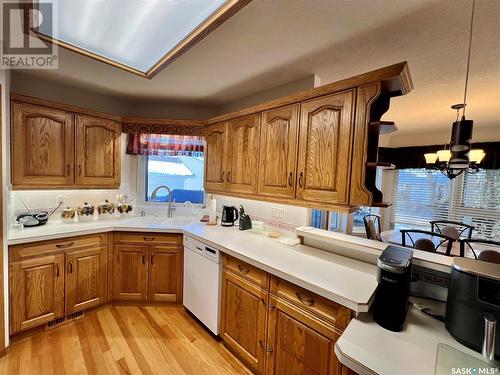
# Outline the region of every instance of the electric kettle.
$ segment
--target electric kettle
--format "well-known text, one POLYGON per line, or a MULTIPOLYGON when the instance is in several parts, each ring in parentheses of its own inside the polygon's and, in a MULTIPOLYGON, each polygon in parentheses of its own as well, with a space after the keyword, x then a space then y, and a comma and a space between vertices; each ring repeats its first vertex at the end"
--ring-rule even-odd
POLYGON ((223 206, 221 224, 221 226, 225 226, 227 227, 234 226, 234 222, 239 219, 238 218, 238 214, 237 209, 233 206, 223 206))

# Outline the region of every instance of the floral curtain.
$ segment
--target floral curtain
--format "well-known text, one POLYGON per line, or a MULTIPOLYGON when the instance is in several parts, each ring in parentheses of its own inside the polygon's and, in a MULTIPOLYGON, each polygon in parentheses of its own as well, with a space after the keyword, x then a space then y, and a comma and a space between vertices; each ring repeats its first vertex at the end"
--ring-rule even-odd
POLYGON ((202 156, 204 151, 204 141, 203 137, 197 136, 176 135, 158 134, 142 134, 135 133, 129 134, 129 138, 126 153, 133 155, 144 155, 167 156, 176 156, 180 155, 185 156, 202 156))

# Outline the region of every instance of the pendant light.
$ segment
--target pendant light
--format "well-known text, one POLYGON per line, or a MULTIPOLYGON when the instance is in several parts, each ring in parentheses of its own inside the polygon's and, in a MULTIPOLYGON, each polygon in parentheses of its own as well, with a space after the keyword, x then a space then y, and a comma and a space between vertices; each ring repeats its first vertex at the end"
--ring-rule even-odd
POLYGON ((457 111, 456 121, 453 123, 452 128, 451 140, 444 148, 436 153, 428 153, 424 155, 427 169, 438 170, 452 179, 463 173, 477 173, 479 170, 478 164, 481 162, 485 155, 484 151, 480 149, 471 149, 471 145, 473 128, 473 121, 466 119, 465 115, 466 111, 468 82, 472 42, 474 14, 476 0, 473 0, 470 25, 469 44, 468 50, 463 103, 453 105, 451 108, 457 111), (460 109, 463 113, 460 119, 460 109))

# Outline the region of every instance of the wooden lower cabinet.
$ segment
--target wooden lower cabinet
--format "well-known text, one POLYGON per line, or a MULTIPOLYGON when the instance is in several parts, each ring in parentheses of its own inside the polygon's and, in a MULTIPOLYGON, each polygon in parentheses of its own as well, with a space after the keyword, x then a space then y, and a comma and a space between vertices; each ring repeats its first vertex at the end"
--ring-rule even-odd
POLYGON ((149 248, 150 260, 149 285, 149 301, 182 302, 182 288, 183 252, 183 248, 174 248, 167 246, 153 246, 149 248))
POLYGON ((335 341, 340 337, 341 331, 325 323, 297 307, 271 295, 269 304, 274 307, 270 309, 267 347, 266 374, 309 374, 342 375, 342 367, 334 352, 335 341))
POLYGON ((234 274, 230 271, 224 269, 222 275, 221 316, 221 337, 224 342, 254 373, 259 374, 264 373, 265 367, 265 351, 267 316, 267 304, 268 292, 234 274))
POLYGON ((12 262, 10 264, 10 332, 11 334, 37 326, 51 321, 57 318, 64 316, 64 254, 58 254, 12 262))
POLYGON ((182 303, 183 261, 182 235, 172 234, 158 234, 126 232, 127 233, 114 233, 114 265, 113 300, 130 301, 175 302, 182 303))
POLYGON ((148 296, 148 266, 147 257, 148 247, 137 245, 115 245, 114 252, 115 252, 114 261, 114 276, 113 299, 119 300, 146 301, 148 296))
POLYGON ((67 314, 79 311, 102 304, 107 301, 107 247, 99 247, 73 251, 66 254, 66 312, 67 314))
POLYGON ((256 374, 304 374, 345 375, 352 373, 339 362, 334 351, 334 345, 349 321, 352 312, 346 308, 286 281, 280 279, 230 256, 223 255, 221 310, 221 337, 227 347, 256 374), (271 278, 270 284, 262 281, 271 278))

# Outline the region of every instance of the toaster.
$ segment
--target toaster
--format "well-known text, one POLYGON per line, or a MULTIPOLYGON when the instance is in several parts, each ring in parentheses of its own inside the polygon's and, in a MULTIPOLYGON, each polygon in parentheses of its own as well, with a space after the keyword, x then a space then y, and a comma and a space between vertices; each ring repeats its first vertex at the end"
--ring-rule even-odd
POLYGON ((497 322, 500 321, 500 264, 490 263, 471 259, 454 257, 451 273, 446 306, 445 327, 456 340, 472 349, 482 353, 487 359, 495 361, 500 359, 500 334, 496 333, 497 322))
POLYGON ((17 216, 16 221, 18 222, 22 222, 25 227, 29 227, 38 226, 46 224, 49 218, 49 214, 45 211, 41 211, 39 212, 28 213, 22 214, 17 216))

